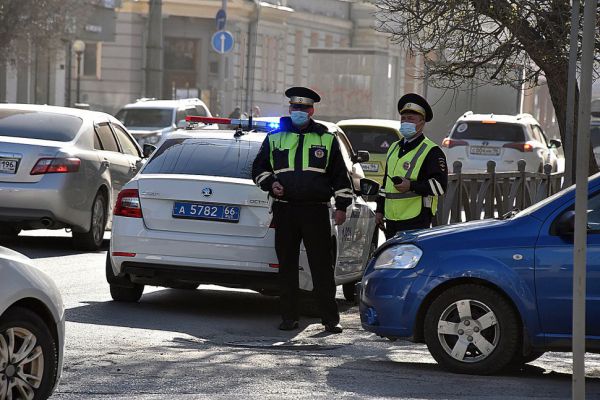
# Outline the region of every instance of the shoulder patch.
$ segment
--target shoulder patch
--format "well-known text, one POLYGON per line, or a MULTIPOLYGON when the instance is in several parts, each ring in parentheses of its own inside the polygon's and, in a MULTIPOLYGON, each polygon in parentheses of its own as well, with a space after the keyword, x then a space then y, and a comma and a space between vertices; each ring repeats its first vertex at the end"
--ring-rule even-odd
POLYGON ((447 169, 446 161, 445 158, 441 157, 439 158, 438 159, 438 164, 441 170, 441 171, 445 172, 447 169))

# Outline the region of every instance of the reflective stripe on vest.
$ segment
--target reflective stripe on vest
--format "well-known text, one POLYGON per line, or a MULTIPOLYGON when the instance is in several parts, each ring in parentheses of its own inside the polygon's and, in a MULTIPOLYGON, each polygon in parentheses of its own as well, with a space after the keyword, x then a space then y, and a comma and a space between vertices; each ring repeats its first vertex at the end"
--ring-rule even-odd
MULTIPOLYGON (((304 133, 302 155, 302 170, 324 173, 329 163, 332 145, 335 136, 330 133, 326 132, 321 135, 314 133, 304 133)), ((278 132, 269 135, 270 155, 270 159, 271 165, 275 174, 292 171, 295 171, 295 164, 296 156, 301 134, 293 132, 278 132)))
MULTIPOLYGON (((421 212, 424 200, 423 197, 413 192, 400 193, 396 190, 390 177, 398 176, 412 180, 416 180, 418 176, 423 163, 429 151, 437 145, 426 137, 421 144, 404 155, 400 158, 397 157, 400 150, 400 146, 393 146, 388 156, 387 167, 388 175, 384 189, 385 193, 385 218, 394 221, 401 221, 411 219, 417 217, 421 212)), ((434 216, 437 209, 437 196, 434 196, 431 206, 434 216)))

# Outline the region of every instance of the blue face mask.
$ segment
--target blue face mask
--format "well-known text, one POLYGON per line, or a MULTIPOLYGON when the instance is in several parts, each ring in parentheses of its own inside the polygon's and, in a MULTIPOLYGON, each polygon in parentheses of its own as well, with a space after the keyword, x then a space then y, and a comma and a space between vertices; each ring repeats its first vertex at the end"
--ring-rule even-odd
POLYGON ((408 122, 401 122, 400 131, 401 135, 406 139, 409 140, 413 138, 417 133, 416 128, 416 124, 408 122))
POLYGON ((301 111, 292 111, 291 110, 290 115, 292 122, 295 126, 303 126, 308 123, 309 119, 309 116, 307 112, 301 111))

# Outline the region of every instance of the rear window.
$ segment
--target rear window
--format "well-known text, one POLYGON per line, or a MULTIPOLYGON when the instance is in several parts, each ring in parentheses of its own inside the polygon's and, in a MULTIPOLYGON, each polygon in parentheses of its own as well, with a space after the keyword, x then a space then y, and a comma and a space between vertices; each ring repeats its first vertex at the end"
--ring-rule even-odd
POLYGON ((262 143, 253 141, 197 138, 187 139, 167 139, 156 151, 143 170, 142 174, 178 174, 215 176, 251 179, 252 164, 259 150, 262 143))
MULTIPOLYGON (((342 128, 352 145, 353 149, 367 151, 372 154, 386 154, 390 146, 399 139, 398 131, 392 128, 372 126, 362 126, 358 125, 354 126, 350 125, 344 125, 342 128)), ((398 121, 398 126, 401 124, 398 121)))
POLYGON ((68 142, 74 139, 83 122, 81 118, 74 116, 62 114, 45 112, 26 110, 14 110, 0 109, 0 136, 34 139, 38 139, 64 142, 68 142))
POLYGON ((171 126, 173 123, 173 109, 149 108, 129 108, 120 110, 116 115, 116 118, 122 122, 127 127, 163 128, 171 126))
POLYGON ((521 142, 525 142, 525 137, 523 126, 516 124, 498 122, 494 123, 484 123, 477 121, 473 121, 471 122, 461 122, 456 125, 451 136, 454 139, 467 139, 494 141, 521 142))

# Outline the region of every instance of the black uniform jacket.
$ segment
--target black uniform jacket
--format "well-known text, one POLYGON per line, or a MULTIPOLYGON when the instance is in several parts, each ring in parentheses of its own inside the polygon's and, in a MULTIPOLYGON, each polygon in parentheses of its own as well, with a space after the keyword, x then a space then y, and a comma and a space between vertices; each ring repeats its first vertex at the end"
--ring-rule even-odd
MULTIPOLYGON (((416 180, 411 182, 410 187, 410 191, 423 196, 441 196, 447 190, 448 170, 445 155, 440 147, 434 147, 428 153, 423 163, 416 180)), ((399 141, 400 150, 398 154, 398 159, 421 144, 425 138, 424 134, 408 143, 403 139, 399 141)), ((421 220, 431 220, 431 210, 424 207, 420 215, 406 222, 411 223, 421 220)), ((381 196, 377 200, 377 212, 384 213, 384 208, 385 198, 381 196)), ((387 163, 386 161, 385 173, 382 188, 385 187, 387 180, 392 178, 388 174, 387 163)), ((395 142, 392 146, 396 146, 395 142)))
MULTIPOLYGON (((344 211, 352 202, 352 189, 346 166, 337 140, 333 140, 329 162, 325 172, 302 171, 302 158, 303 138, 301 134, 295 158, 294 170, 282 172, 274 175, 270 160, 271 151, 268 136, 264 141, 260 150, 253 164, 252 173, 252 178, 262 190, 267 191, 275 198, 292 203, 325 203, 330 201, 331 197, 335 195, 335 203, 336 209, 344 211), (284 195, 280 198, 275 197, 272 192, 272 185, 277 180, 284 188, 284 195)), ((301 130, 294 126, 288 116, 280 119, 280 128, 270 133, 271 134, 280 132, 315 133, 322 135, 330 134, 325 126, 311 119, 309 125, 301 130)))

